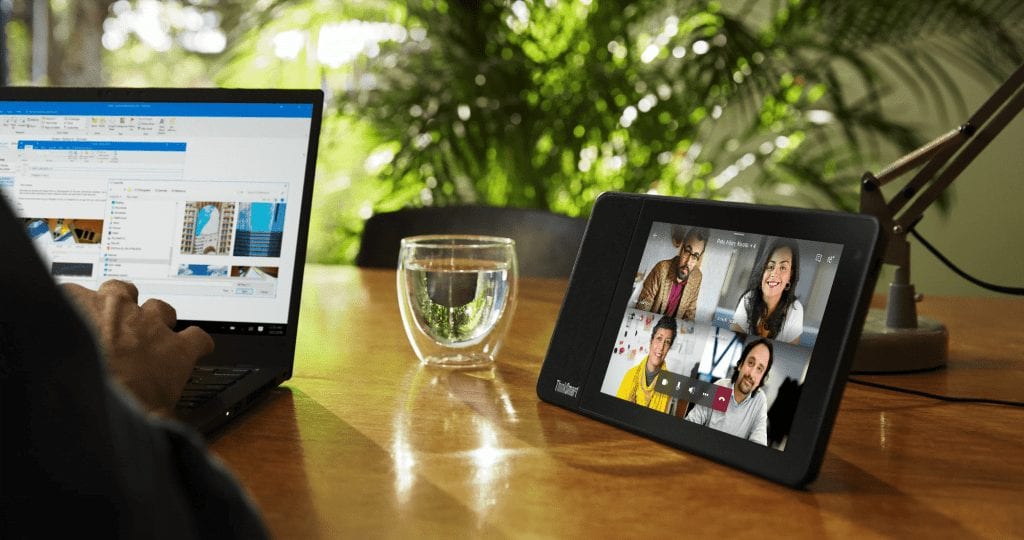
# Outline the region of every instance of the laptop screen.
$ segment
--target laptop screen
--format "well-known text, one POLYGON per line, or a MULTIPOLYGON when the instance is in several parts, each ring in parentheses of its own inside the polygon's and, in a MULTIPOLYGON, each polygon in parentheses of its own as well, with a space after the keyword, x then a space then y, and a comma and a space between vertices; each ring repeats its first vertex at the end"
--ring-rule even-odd
POLYGON ((128 280, 140 290, 140 303, 155 296, 175 306, 179 318, 217 332, 283 335, 288 324, 298 255, 304 255, 305 240, 299 217, 311 186, 311 130, 318 124, 313 103, 139 101, 138 97, 122 101, 0 101, 0 190, 23 220, 27 231, 56 280, 95 288, 108 279, 128 280))

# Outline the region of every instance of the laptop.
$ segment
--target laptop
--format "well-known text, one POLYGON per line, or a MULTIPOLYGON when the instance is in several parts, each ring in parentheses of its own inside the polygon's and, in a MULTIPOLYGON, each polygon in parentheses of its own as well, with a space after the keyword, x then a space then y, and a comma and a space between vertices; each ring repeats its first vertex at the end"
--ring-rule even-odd
POLYGON ((0 88, 0 191, 12 207, 54 278, 61 283, 75 283, 94 289, 109 278, 130 281, 139 289, 141 303, 150 298, 162 299, 176 308, 180 329, 193 324, 212 334, 217 350, 199 363, 176 409, 180 418, 208 435, 291 376, 323 99, 320 90, 0 88))

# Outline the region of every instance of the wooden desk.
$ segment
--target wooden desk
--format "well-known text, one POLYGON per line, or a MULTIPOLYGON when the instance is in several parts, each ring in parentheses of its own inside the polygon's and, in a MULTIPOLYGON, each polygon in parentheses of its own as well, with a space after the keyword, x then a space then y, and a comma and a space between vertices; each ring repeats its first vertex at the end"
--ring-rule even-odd
MULTIPOLYGON (((524 280, 511 332, 495 368, 482 374, 420 367, 406 340, 397 308, 393 271, 314 266, 307 269, 295 377, 265 402, 230 426, 212 445, 252 493, 274 534, 282 538, 355 537, 594 537, 762 535, 778 537, 864 536, 1021 537, 1024 531, 1024 410, 1000 406, 946 403, 853 385, 848 386, 819 479, 802 492, 785 488, 540 402, 533 389, 564 291, 564 281, 524 280)), ((927 299, 920 312, 946 322, 952 336, 950 368, 927 374, 870 378, 876 381, 944 393, 1024 401, 1024 301, 1013 299, 927 299)))

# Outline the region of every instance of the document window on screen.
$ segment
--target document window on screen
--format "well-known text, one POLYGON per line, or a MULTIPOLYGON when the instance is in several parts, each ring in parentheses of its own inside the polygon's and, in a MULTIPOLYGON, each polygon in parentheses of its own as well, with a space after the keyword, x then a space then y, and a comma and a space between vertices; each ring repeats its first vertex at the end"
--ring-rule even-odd
POLYGON ((10 102, 0 102, 0 191, 14 207, 53 275, 61 282, 74 282, 93 288, 112 278, 133 281, 140 291, 140 301, 155 296, 174 304, 181 320, 264 323, 279 329, 287 322, 294 260, 298 242, 298 210, 303 194, 313 107, 307 104, 80 102, 10 102))

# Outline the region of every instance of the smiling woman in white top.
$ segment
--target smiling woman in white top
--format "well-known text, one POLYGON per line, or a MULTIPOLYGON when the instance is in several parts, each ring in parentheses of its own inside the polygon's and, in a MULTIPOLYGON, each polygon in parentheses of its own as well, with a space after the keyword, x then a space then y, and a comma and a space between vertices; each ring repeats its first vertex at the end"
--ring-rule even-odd
POLYGON ((734 331, 755 335, 786 342, 797 344, 802 333, 803 321, 803 306, 796 297, 796 287, 799 277, 799 250, 796 242, 788 239, 777 239, 766 251, 767 256, 757 264, 751 274, 748 289, 741 298, 734 313, 731 326, 734 331))

